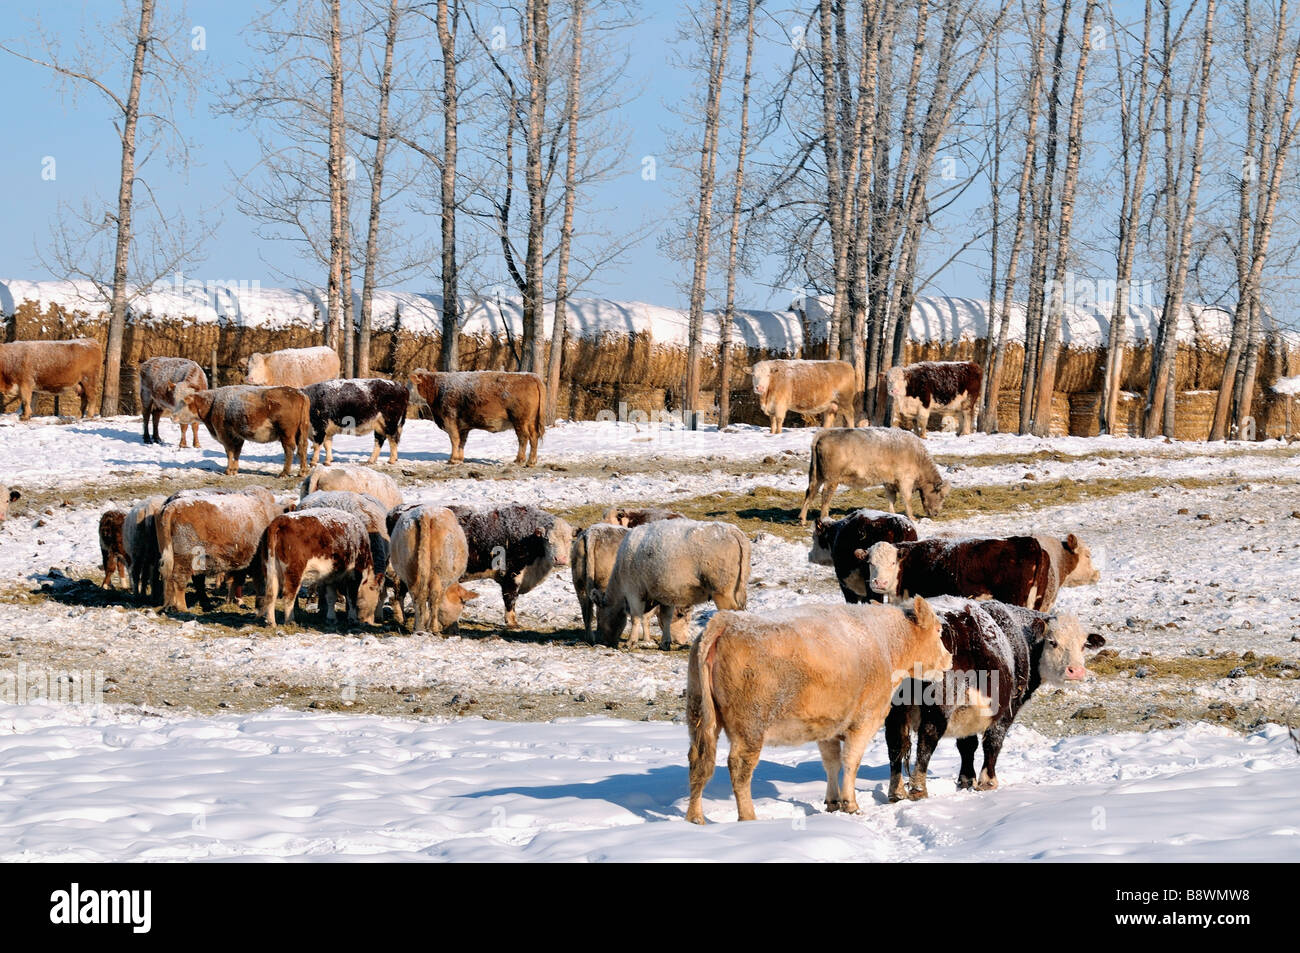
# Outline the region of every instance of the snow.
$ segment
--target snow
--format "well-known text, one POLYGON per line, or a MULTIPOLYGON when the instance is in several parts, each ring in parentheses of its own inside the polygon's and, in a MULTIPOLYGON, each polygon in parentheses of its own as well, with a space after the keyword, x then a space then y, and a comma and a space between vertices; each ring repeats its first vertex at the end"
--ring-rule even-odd
POLYGON ((1296 376, 1285 378, 1279 378, 1272 387, 1273 391, 1278 394, 1293 396, 1300 393, 1300 376, 1296 376))
POLYGON ((957 792, 946 783, 957 774, 956 747, 943 741, 932 763, 929 801, 883 804, 887 767, 882 737, 869 747, 859 779, 860 815, 823 813, 824 777, 816 747, 766 749, 752 784, 759 821, 737 823, 724 761, 705 792, 706 828, 685 823, 687 730, 679 725, 591 718, 527 724, 466 719, 444 722, 270 711, 253 715, 183 718, 101 708, 31 704, 0 707, 0 861, 134 861, 192 859, 638 861, 654 860, 839 861, 1288 861, 1300 847, 1300 760, 1285 729, 1270 725, 1246 737, 1204 725, 1147 733, 1049 739, 1023 727, 1013 729, 999 764, 1000 790, 985 793, 957 792))

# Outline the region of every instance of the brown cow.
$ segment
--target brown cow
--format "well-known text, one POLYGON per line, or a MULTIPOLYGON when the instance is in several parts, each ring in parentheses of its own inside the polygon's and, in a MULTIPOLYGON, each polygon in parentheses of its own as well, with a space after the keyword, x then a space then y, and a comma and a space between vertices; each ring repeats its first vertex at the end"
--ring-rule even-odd
POLYGON ((536 465, 538 446, 544 434, 544 391, 541 379, 537 374, 490 371, 456 372, 432 372, 422 369, 412 371, 413 399, 427 406, 433 419, 449 436, 451 443, 450 463, 463 462, 465 437, 475 428, 498 433, 512 426, 519 441, 515 464, 524 464, 527 449, 527 467, 536 465))
POLYGON ((682 514, 663 508, 647 508, 633 509, 618 507, 613 507, 604 514, 603 521, 607 524, 618 525, 627 528, 633 528, 652 521, 683 518, 682 514))
POLYGON ((86 417, 92 395, 98 386, 104 361, 103 349, 97 341, 90 339, 76 339, 68 341, 22 341, 0 344, 0 413, 8 397, 20 397, 22 421, 31 419, 33 392, 39 391, 57 394, 71 387, 80 397, 80 417, 86 417))
POLYGON ((703 824, 702 793, 715 768, 718 735, 725 729, 730 743, 728 764, 740 821, 756 819, 749 785, 764 744, 795 746, 817 741, 827 776, 826 810, 857 813, 856 775, 867 744, 885 721, 895 689, 907 677, 933 681, 951 666, 952 658, 941 641, 939 620, 924 599, 916 598, 910 614, 896 607, 877 605, 808 605, 762 613, 722 611, 714 615, 691 648, 686 696, 688 729, 690 736, 688 821, 703 824))
POLYGON ((236 586, 253 560, 266 528, 284 510, 269 490, 258 485, 238 490, 182 490, 168 498, 155 521, 164 591, 164 609, 186 611, 186 589, 190 579, 194 579, 201 604, 206 611, 212 608, 206 588, 206 575, 234 573, 236 586))
POLYGON ((195 392, 184 392, 182 398, 189 413, 200 419, 226 450, 228 460, 226 475, 235 475, 238 471, 240 454, 245 440, 260 443, 281 442, 284 454, 284 464, 280 477, 289 476, 295 451, 299 454, 301 476, 306 473, 310 433, 309 400, 302 391, 292 387, 265 387, 237 385, 195 392))
POLYGON ((570 561, 573 586, 580 603, 586 637, 594 644, 594 607, 602 602, 616 558, 618 549, 629 528, 627 524, 607 522, 594 524, 575 537, 571 548, 570 561))
POLYGON ((925 514, 930 517, 939 515, 950 488, 942 477, 921 440, 911 433, 895 428, 860 427, 821 430, 813 439, 810 453, 809 482, 799 517, 801 524, 806 524, 807 511, 814 496, 823 487, 820 518, 827 518, 831 498, 840 482, 859 489, 883 484, 892 514, 895 510, 897 500, 901 497, 908 520, 914 520, 911 499, 914 488, 920 490, 925 514))
POLYGON ((863 563, 870 590, 881 597, 949 595, 977 599, 991 599, 1045 612, 1054 604, 1059 586, 1055 568, 1048 553, 1034 536, 1012 536, 1004 538, 982 538, 960 539, 935 538, 894 544, 882 542, 854 553, 863 563))
POLYGON ((894 426, 903 418, 911 419, 916 432, 923 439, 926 435, 931 413, 956 413, 959 417, 959 435, 969 435, 974 427, 983 376, 982 368, 976 362, 925 361, 909 365, 892 367, 885 374, 885 389, 892 402, 893 413, 890 422, 894 426))
POLYGON ((10 504, 20 499, 21 495, 19 491, 0 485, 0 523, 3 523, 8 516, 10 504))
POLYGON ((441 634, 444 628, 456 626, 465 603, 479 596, 457 582, 467 572, 468 546, 465 534, 455 514, 449 509, 432 505, 413 505, 403 510, 394 524, 391 535, 391 563, 399 581, 393 605, 395 620, 401 625, 404 621, 402 606, 405 591, 409 590, 412 596, 414 613, 413 630, 441 634))
POLYGON ((143 428, 143 443, 162 444, 158 431, 159 420, 165 413, 177 420, 181 429, 180 448, 187 448, 187 427, 192 430, 194 447, 199 448, 199 421, 187 413, 181 398, 185 392, 208 390, 208 377, 195 361, 177 357, 154 357, 141 364, 139 371, 139 389, 143 428), (151 420, 153 433, 151 438, 150 425, 151 420))
POLYGON ((258 612, 270 626, 274 626, 276 605, 282 593, 284 622, 290 624, 296 614, 298 593, 304 584, 316 586, 320 609, 326 623, 335 624, 337 589, 344 593, 349 624, 373 620, 378 606, 380 588, 373 564, 369 535, 362 520, 344 511, 324 507, 281 514, 271 521, 258 545, 257 560, 263 570, 262 594, 258 597, 258 612))
POLYGON ((130 575, 131 561, 129 553, 124 544, 123 529, 127 511, 120 509, 111 509, 102 514, 99 524, 98 531, 104 577, 102 589, 115 589, 113 582, 114 577, 120 579, 124 588, 130 585, 130 575))
POLYGON ((1100 580, 1100 573, 1094 565, 1089 547, 1076 535, 1072 533, 1065 538, 1042 535, 1035 536, 1050 557, 1058 587, 1071 587, 1095 584, 1100 580))
POLYGON ((770 360, 756 363, 752 368, 753 388, 759 400, 760 408, 770 419, 771 434, 781 434, 785 416, 788 411, 809 415, 825 414, 822 426, 831 426, 838 416, 848 428, 856 423, 854 416, 860 403, 853 366, 843 361, 791 360, 770 360))
POLYGON ((323 347, 284 349, 266 354, 255 353, 250 356, 247 363, 246 384, 261 386, 284 386, 300 388, 338 377, 340 370, 340 361, 337 353, 331 348, 323 347))
POLYGON ((155 602, 161 599, 161 581, 159 573, 160 554, 157 541, 156 518, 168 498, 161 495, 156 495, 138 503, 127 512, 123 525, 123 544, 129 560, 132 592, 138 599, 147 588, 151 602, 155 602))

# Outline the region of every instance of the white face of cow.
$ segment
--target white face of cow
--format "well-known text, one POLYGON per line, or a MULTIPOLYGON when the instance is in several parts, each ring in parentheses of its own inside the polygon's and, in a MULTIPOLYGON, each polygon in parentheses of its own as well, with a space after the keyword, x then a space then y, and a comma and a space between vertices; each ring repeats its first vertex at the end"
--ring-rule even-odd
POLYGON ((1065 586, 1076 586, 1096 584, 1100 578, 1099 570, 1093 564, 1091 552, 1088 546, 1074 534, 1070 534, 1064 542, 1065 549, 1077 557, 1078 561, 1074 569, 1061 583, 1065 586))
POLYGON ((906 397, 906 380, 903 367, 894 367, 886 371, 886 386, 889 396, 895 400, 900 400, 906 397))
POLYGON ((264 355, 257 353, 253 353, 248 360, 246 378, 246 383, 254 385, 265 385, 267 381, 264 355))
POLYGON ((770 378, 771 366, 765 362, 754 366, 753 372, 753 389, 755 394, 761 398, 767 390, 770 382, 770 378))
POLYGON ((571 526, 565 520, 557 518, 548 535, 548 541, 554 554, 554 566, 565 566, 569 565, 573 539, 573 532, 571 526))
POLYGON ((1084 632, 1076 616, 1061 614, 1050 617, 1041 638, 1044 643, 1043 651, 1039 666, 1039 673, 1043 683, 1058 686, 1066 683, 1083 681, 1087 675, 1086 661, 1084 655, 1084 648, 1094 649, 1101 648, 1105 643, 1105 638, 1096 633, 1088 634, 1084 632))
POLYGON ((19 491, 11 490, 4 486, 0 486, 0 522, 3 522, 8 516, 10 503, 17 501, 20 497, 19 491))
POLYGON ((894 545, 886 542, 874 544, 867 553, 868 565, 868 585, 873 592, 882 595, 891 595, 897 592, 899 572, 898 551, 894 545))

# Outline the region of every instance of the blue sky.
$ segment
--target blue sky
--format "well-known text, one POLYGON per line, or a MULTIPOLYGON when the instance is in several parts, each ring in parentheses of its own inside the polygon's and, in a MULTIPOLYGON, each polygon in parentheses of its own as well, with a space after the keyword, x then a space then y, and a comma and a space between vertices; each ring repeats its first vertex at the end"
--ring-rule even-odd
MULTIPOLYGON (((119 156, 110 110, 99 94, 84 90, 75 98, 61 93, 47 71, 0 52, 0 88, 10 93, 8 148, 0 154, 0 174, 9 185, 0 242, 0 276, 48 278, 35 252, 49 242, 50 222, 61 201, 78 208, 85 199, 114 197, 119 156), (41 177, 48 156, 56 161, 54 180, 41 177)), ((628 223, 649 222, 654 230, 629 252, 623 265, 608 268, 581 293, 670 305, 683 303, 680 288, 689 266, 666 258, 659 249, 656 234, 676 198, 675 173, 663 159, 666 132, 681 122, 667 107, 689 93, 689 74, 671 63, 671 40, 676 28, 677 6, 646 4, 632 44, 627 82, 640 93, 619 114, 630 138, 625 167, 592 195, 592 206, 602 209, 600 225, 613 231, 628 223), (641 177, 642 156, 661 156, 655 182, 641 177)), ((204 259, 187 277, 285 283, 276 270, 304 273, 304 267, 290 243, 257 240, 253 224, 235 206, 233 177, 257 164, 257 147, 232 118, 212 115, 210 89, 203 88, 191 112, 181 110, 181 128, 194 145, 189 173, 170 170, 158 159, 144 171, 163 208, 211 209, 222 219, 204 247, 204 259)), ((241 33, 260 6, 235 0, 189 0, 188 19, 206 31, 206 51, 200 53, 204 75, 219 82, 251 59, 241 33)), ((7 0, 1 36, 6 44, 25 46, 29 21, 38 15, 46 30, 74 43, 85 24, 119 9, 115 0, 51 4, 29 0, 7 0)), ((752 307, 785 307, 789 292, 770 290, 759 280, 741 280, 740 303, 752 307)), ((980 285, 974 269, 959 267, 945 277, 945 290, 971 292, 980 285)), ((407 291, 438 290, 433 269, 400 283, 407 291)), ((436 235, 436 219, 419 226, 436 235)))

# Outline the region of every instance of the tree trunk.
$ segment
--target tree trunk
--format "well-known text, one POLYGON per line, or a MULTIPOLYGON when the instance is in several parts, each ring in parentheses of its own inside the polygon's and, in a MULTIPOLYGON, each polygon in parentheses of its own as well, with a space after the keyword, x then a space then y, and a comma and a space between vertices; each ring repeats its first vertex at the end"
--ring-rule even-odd
POLYGON ((446 371, 459 370, 458 334, 460 328, 456 250, 456 218, 457 210, 456 187, 458 115, 458 86, 456 56, 456 22, 449 10, 449 0, 437 0, 437 30, 443 63, 443 154, 440 178, 442 319, 439 369, 446 371))
POLYGON ((527 370, 545 377, 544 295, 545 250, 544 245, 546 184, 544 149, 549 63, 549 0, 525 0, 526 26, 525 52, 528 82, 528 109, 525 142, 526 147, 525 174, 529 206, 523 311, 523 329, 522 356, 527 370))
POLYGON ((134 49, 130 85, 124 111, 121 135, 121 157, 112 290, 100 408, 101 416, 115 416, 119 411, 121 366, 127 307, 127 282, 132 231, 133 191, 135 180, 135 155, 140 96, 152 26, 154 0, 141 0, 141 11, 134 49))
POLYGON ((556 294, 551 344, 546 380, 546 420, 548 424, 556 419, 561 367, 567 329, 568 276, 573 227, 577 175, 579 109, 581 85, 584 0, 572 0, 572 54, 566 94, 567 136, 564 205, 558 254, 556 294))
POLYGON ((344 159, 343 69, 342 65, 340 0, 331 0, 330 15, 330 105, 328 123, 328 188, 330 199, 330 259, 327 298, 327 316, 325 344, 334 348, 342 358, 344 329, 342 311, 343 241, 342 194, 344 159))

